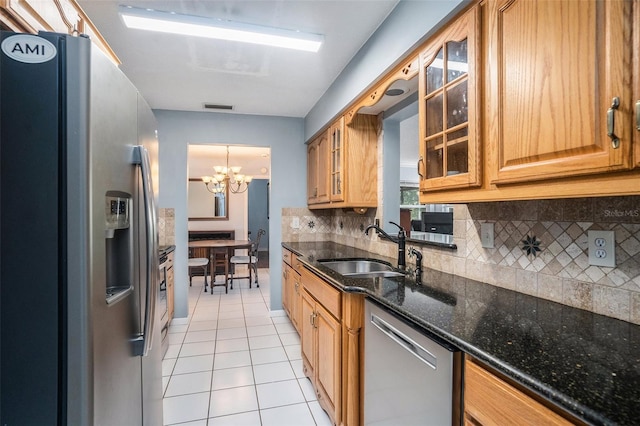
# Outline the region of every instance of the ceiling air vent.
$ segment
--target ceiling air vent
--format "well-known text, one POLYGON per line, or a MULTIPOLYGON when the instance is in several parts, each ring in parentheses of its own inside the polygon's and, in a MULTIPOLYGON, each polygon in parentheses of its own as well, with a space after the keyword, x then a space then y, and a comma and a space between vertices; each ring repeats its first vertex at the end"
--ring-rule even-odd
POLYGON ((204 109, 217 110, 232 110, 234 106, 230 105, 224 105, 216 104, 204 103, 203 106, 204 109))

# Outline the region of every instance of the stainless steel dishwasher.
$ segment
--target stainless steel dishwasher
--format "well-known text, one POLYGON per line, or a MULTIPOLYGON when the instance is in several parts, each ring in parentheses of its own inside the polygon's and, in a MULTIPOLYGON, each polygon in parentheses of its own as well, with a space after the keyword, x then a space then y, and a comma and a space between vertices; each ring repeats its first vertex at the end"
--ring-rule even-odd
POLYGON ((459 372, 461 353, 452 347, 445 347, 415 329, 403 320, 391 314, 368 299, 365 304, 364 407, 364 425, 419 425, 440 426, 460 424, 460 376, 459 372))

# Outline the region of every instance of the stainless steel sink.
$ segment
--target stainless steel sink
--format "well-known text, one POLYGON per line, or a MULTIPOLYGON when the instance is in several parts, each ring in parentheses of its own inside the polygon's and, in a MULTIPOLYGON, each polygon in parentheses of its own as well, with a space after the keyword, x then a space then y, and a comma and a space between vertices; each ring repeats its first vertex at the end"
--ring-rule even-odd
POLYGON ((395 271, 391 265, 373 260, 361 259, 357 259, 355 260, 320 260, 319 262, 323 265, 335 271, 344 276, 355 278, 388 277, 404 276, 403 273, 395 271))

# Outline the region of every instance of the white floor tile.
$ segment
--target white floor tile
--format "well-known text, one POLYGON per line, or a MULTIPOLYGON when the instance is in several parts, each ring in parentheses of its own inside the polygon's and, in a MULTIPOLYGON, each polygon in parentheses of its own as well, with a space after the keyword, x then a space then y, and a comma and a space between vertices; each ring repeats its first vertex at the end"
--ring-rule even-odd
POLYGON ((208 424, 210 426, 252 426, 261 425, 260 415, 258 411, 252 411, 243 413, 225 416, 220 417, 210 418, 208 424))
POLYGON ((226 319, 239 319, 244 318, 244 314, 242 310, 238 310, 240 311, 221 312, 217 315, 219 320, 226 319))
POLYGON ((295 345, 283 346, 289 360, 297 360, 302 359, 301 350, 301 346, 302 345, 299 344, 295 345))
POLYGON ((217 311, 213 310, 198 309, 196 313, 195 311, 192 317, 192 321, 205 321, 214 320, 219 317, 217 316, 219 315, 217 311))
POLYGON ((277 363, 272 363, 252 366, 255 378, 255 383, 259 384, 280 381, 290 380, 295 379, 295 375, 289 362, 281 362, 277 363))
POLYGON ((210 391, 212 372, 207 370, 206 372, 202 372, 186 374, 174 374, 171 378, 167 389, 165 393, 165 397, 183 395, 210 391))
POLYGON ((213 365, 214 355, 198 355, 200 356, 180 357, 177 361, 174 370, 173 374, 182 374, 205 371, 210 371, 213 369, 213 365))
POLYGON ((189 326, 189 327, 188 331, 191 332, 195 331, 214 330, 218 327, 217 321, 215 320, 210 320, 208 321, 193 321, 189 326))
POLYGON ((296 331, 292 324, 289 322, 290 323, 285 323, 275 324, 275 327, 278 333, 278 334, 295 333, 296 333, 296 331))
POLYGON ((253 317, 245 318, 246 326, 249 327, 268 325, 272 325, 273 323, 270 317, 253 317))
POLYGON ((204 420, 200 420, 191 422, 187 422, 181 423, 178 425, 176 426, 207 426, 207 421, 206 419, 204 420))
POLYGON ((257 310, 245 311, 245 315, 244 313, 245 318, 255 318, 268 317, 268 310, 265 306, 263 309, 257 310))
POLYGON ((241 351, 237 352, 221 353, 215 355, 214 370, 247 366, 251 366, 251 359, 248 351, 241 351))
POLYGON ((175 358, 177 358, 179 354, 181 348, 181 344, 177 344, 173 345, 169 345, 167 351, 164 356, 164 359, 175 358))
POLYGON ((253 371, 251 366, 244 366, 246 367, 231 368, 219 370, 215 370, 213 373, 213 381, 211 387, 212 390, 217 390, 252 385, 254 384, 254 378, 253 371))
POLYGON ((318 426, 332 426, 332 423, 328 415, 322 408, 317 401, 313 401, 308 403, 309 408, 310 408, 315 421, 318 426))
POLYGON ((193 343, 207 341, 215 341, 217 332, 216 330, 205 330, 203 331, 190 331, 185 335, 184 343, 193 343))
POLYGON ((288 361, 287 355, 283 347, 279 345, 279 347, 251 350, 251 358, 253 365, 272 363, 286 361, 288 361))
POLYGON ((315 422, 313 417, 307 404, 297 404, 263 410, 261 410, 262 426, 315 426, 315 422))
POLYGON ((162 362, 162 376, 170 376, 173 372, 177 359, 175 358, 167 358, 169 359, 164 359, 162 362))
POLYGON ((167 332, 170 333, 182 333, 187 331, 188 325, 189 324, 176 324, 172 322, 172 324, 168 327, 167 332))
POLYGON ((217 341, 229 339, 246 338, 247 336, 247 329, 243 327, 236 327, 238 328, 233 328, 218 330, 217 335, 217 341))
POLYGON ((301 388, 305 398, 308 401, 313 401, 317 400, 317 397, 315 391, 311 382, 308 378, 304 377, 306 378, 298 379, 298 382, 301 388))
POLYGON ((183 333, 175 333, 167 334, 168 342, 169 340, 169 345, 180 344, 182 344, 186 333, 182 332, 183 333))
POLYGON ((235 339, 219 340, 216 345, 216 353, 236 352, 241 351, 249 351, 249 344, 247 338, 238 338, 240 339, 235 339))
POLYGON ((273 323, 275 324, 284 323, 289 323, 290 321, 288 317, 286 316, 275 316, 271 318, 273 323))
POLYGON ((296 378, 302 378, 306 377, 304 373, 302 360, 291 360, 290 363, 293 369, 296 378))
POLYGON ((232 328, 245 327, 245 322, 243 318, 240 318, 236 319, 224 319, 219 321, 218 324, 218 329, 225 329, 232 328))
POLYGON ((168 383, 169 383, 170 377, 171 376, 163 376, 162 379, 163 392, 163 396, 166 391, 168 383))
POLYGON ((220 305, 219 310, 220 313, 226 312, 230 312, 243 311, 244 307, 244 305, 241 298, 234 303, 224 303, 220 305))
POLYGON ((194 394, 165 398, 163 399, 163 416, 164 424, 167 425, 190 421, 206 419, 209 411, 209 392, 194 394))
POLYGON ((300 337, 297 332, 293 332, 295 333, 289 333, 279 334, 280 339, 283 345, 286 346, 291 345, 300 344, 300 337))
POLYGON ((180 357, 185 357, 212 354, 215 352, 216 342, 212 341, 206 341, 208 342, 189 343, 183 344, 179 354, 180 357))
POLYGON ((249 337, 248 342, 249 340, 249 345, 252 350, 257 349, 261 349, 281 346, 282 344, 278 336, 276 335, 267 335, 261 336, 249 337))
POLYGON ((298 403, 305 402, 304 396, 296 379, 295 380, 283 381, 256 385, 259 403, 261 409, 269 408, 298 403))
POLYGON ((254 411, 258 409, 258 405, 256 395, 256 391, 254 386, 241 387, 214 391, 211 391, 209 416, 214 417, 245 412, 254 411))
POLYGON ((250 337, 268 335, 273 334, 277 334, 276 328, 272 325, 261 325, 257 326, 248 326, 246 330, 248 336, 250 337))

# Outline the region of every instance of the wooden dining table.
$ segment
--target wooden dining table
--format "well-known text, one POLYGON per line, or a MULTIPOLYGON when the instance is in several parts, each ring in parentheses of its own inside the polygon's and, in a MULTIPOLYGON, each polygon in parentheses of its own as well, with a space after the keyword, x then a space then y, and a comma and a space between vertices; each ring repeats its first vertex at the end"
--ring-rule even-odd
MULTIPOLYGON (((209 265, 210 271, 210 275, 212 278, 214 273, 213 266, 213 251, 217 249, 227 249, 229 261, 233 255, 235 250, 240 249, 249 249, 254 242, 250 240, 227 240, 217 239, 215 240, 198 240, 190 241, 188 247, 191 248, 204 248, 208 249, 208 257, 210 260, 209 265)), ((234 266, 229 263, 230 270, 234 266)))

